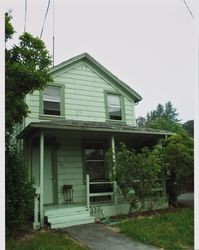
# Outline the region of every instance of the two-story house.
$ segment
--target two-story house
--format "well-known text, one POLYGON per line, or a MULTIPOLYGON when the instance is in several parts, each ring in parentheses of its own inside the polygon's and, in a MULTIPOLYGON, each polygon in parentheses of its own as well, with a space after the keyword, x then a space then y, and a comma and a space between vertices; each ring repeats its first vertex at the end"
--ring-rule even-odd
POLYGON ((24 122, 24 127, 17 138, 23 139, 27 166, 29 167, 30 176, 34 179, 36 187, 34 228, 42 226, 46 223, 50 224, 52 228, 62 227, 93 222, 97 218, 128 212, 129 204, 120 196, 116 183, 110 181, 108 168, 105 163, 105 152, 112 147, 113 153, 119 142, 124 142, 133 148, 138 149, 144 146, 154 145, 161 138, 169 133, 161 131, 136 128, 135 105, 142 99, 140 95, 106 69, 88 54, 84 53, 60 64, 50 69, 50 73, 53 79, 43 91, 36 91, 25 98, 31 112, 24 122))

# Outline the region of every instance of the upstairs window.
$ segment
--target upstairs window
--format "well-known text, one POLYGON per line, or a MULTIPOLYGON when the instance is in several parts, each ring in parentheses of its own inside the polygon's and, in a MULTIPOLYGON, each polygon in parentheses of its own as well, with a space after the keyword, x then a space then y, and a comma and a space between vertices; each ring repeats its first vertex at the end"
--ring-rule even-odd
POLYGON ((108 115, 108 119, 115 120, 122 120, 122 112, 121 103, 121 99, 120 95, 114 94, 107 94, 107 103, 108 115))
POLYGON ((55 115, 60 116, 61 114, 61 100, 60 87, 54 86, 49 86, 45 88, 43 92, 43 114, 51 115, 55 115))

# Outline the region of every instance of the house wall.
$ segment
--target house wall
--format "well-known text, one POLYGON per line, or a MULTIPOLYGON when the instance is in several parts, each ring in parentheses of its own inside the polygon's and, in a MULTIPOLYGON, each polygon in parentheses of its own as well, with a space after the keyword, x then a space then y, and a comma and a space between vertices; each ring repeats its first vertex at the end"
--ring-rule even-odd
MULTIPOLYGON (((68 136, 64 139, 60 137, 56 139, 56 147, 53 141, 47 145, 45 145, 44 156, 45 161, 44 166, 44 182, 49 181, 49 177, 54 176, 52 177, 57 178, 57 192, 56 190, 59 205, 64 203, 63 185, 67 184, 69 185, 73 185, 73 197, 75 203, 86 203, 86 187, 83 183, 83 161, 82 159, 83 155, 81 138, 77 136, 68 136), (51 158, 52 170, 56 168, 56 173, 53 173, 46 177, 47 169, 49 169, 47 165, 51 158), (54 150, 48 150, 52 148, 54 150), (54 163, 57 166, 53 166, 54 163), (55 158, 53 161, 53 156, 55 158)), ((40 175, 39 159, 39 145, 32 145, 31 150, 31 176, 34 180, 34 182, 38 187, 40 183, 39 177, 40 175)), ((46 198, 52 195, 49 193, 53 186, 46 186, 46 183, 44 183, 44 194, 45 200, 50 200, 46 198)))
POLYGON ((57 151, 57 168, 58 190, 58 203, 61 203, 60 204, 64 202, 62 188, 64 184, 74 185, 73 186, 73 192, 74 202, 77 203, 86 203, 86 188, 84 184, 83 186, 83 172, 82 149, 81 142, 80 138, 75 138, 71 139, 69 136, 67 139, 68 140, 58 139, 57 144, 58 144, 57 151))
MULTIPOLYGON (((64 93, 65 113, 64 118, 67 119, 82 120, 91 121, 106 122, 105 92, 103 91, 111 91, 119 93, 123 96, 124 100, 125 120, 128 125, 135 125, 134 102, 120 89, 99 73, 95 71, 95 69, 85 63, 78 63, 71 67, 61 70, 52 76, 55 84, 64 84, 64 93)), ((37 122, 44 119, 49 119, 49 117, 41 117, 40 110, 40 91, 34 91, 32 95, 27 95, 26 101, 29 106, 30 112, 31 112, 29 116, 25 121, 25 126, 32 122, 37 122)))

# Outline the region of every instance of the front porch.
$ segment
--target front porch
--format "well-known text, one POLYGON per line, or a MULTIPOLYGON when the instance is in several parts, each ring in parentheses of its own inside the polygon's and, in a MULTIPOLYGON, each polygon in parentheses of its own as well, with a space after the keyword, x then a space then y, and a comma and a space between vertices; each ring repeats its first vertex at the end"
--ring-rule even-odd
MULTIPOLYGON (((44 224, 51 227, 51 229, 56 228, 63 228, 71 226, 84 224, 93 223, 100 220, 100 219, 123 214, 128 214, 129 210, 129 204, 121 195, 115 181, 111 182, 94 182, 89 180, 89 175, 86 175, 86 203, 75 203, 73 202, 60 204, 46 205, 43 206, 43 214, 44 224), (107 186, 107 184, 112 186, 112 191, 106 192, 106 190, 98 191, 99 187, 107 186), (93 188, 91 187, 96 185, 98 192, 93 193, 93 188), (95 201, 90 199, 94 198, 98 198, 103 196, 103 199, 95 201), (109 199, 105 199, 104 197, 110 197, 109 199)), ((164 184, 164 180, 159 180, 160 188, 154 188, 154 192, 159 193, 159 200, 153 201, 153 209, 164 208, 168 207, 168 202, 166 196, 164 184)), ((41 215, 39 219, 39 205, 40 195, 39 188, 37 188, 35 198, 34 219, 33 228, 36 229, 41 227, 41 215)), ((151 196, 146 203, 145 211, 149 209, 151 205, 151 196)))
MULTIPOLYGON (((52 228, 58 228, 70 226, 83 224, 92 223, 101 218, 105 216, 103 206, 107 207, 112 208, 117 205, 117 197, 116 182, 104 181, 98 181, 94 182, 89 180, 89 175, 86 175, 86 202, 74 202, 73 199, 67 200, 61 204, 47 204, 43 206, 44 223, 52 228), (101 199, 94 200, 95 198, 103 198, 101 199), (107 191, 107 184, 109 189, 107 191)), ((34 219, 33 228, 40 228, 41 216, 39 218, 40 200, 41 193, 39 187, 35 187, 35 198, 34 219)), ((109 215, 115 215, 115 213, 111 214, 109 211, 109 215)))
MULTIPOLYGON (((42 227, 45 223, 50 225, 51 228, 71 226, 77 224, 89 223, 106 216, 128 213, 129 204, 124 200, 119 191, 115 182, 111 182, 109 169, 105 162, 105 152, 110 149, 114 152, 121 141, 133 148, 138 149, 144 146, 151 146, 156 144, 160 138, 162 138, 168 133, 153 131, 140 131, 136 128, 132 128, 125 126, 124 130, 121 126, 114 126, 118 129, 106 127, 102 129, 96 128, 70 127, 66 126, 56 127, 50 127, 51 122, 34 124, 27 130, 22 133, 26 147, 26 162, 29 167, 30 177, 34 179, 36 190, 33 228, 37 228, 42 227), (63 188, 64 184, 72 187, 72 199, 67 200, 64 196, 63 188)), ((163 185, 160 191, 164 197, 165 193, 163 185)))

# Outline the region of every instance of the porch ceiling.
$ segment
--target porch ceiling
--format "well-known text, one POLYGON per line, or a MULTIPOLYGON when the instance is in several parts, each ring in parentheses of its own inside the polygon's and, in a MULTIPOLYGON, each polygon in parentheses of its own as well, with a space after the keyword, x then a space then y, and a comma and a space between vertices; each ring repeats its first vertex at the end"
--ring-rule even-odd
POLYGON ((62 131, 77 131, 86 133, 87 132, 90 134, 92 132, 96 133, 97 132, 101 134, 104 133, 107 135, 110 134, 114 134, 120 137, 128 139, 129 136, 136 138, 140 137, 141 134, 143 139, 146 137, 148 140, 152 135, 153 139, 155 137, 160 138, 165 136, 166 135, 172 135, 173 133, 166 131, 146 128, 142 128, 131 126, 126 125, 125 123, 117 122, 93 122, 89 121, 69 120, 52 120, 54 121, 49 121, 35 122, 31 123, 19 133, 18 138, 19 139, 21 139, 33 135, 37 134, 40 130, 47 131, 47 130, 51 131, 51 132, 56 130, 61 132, 62 131))

